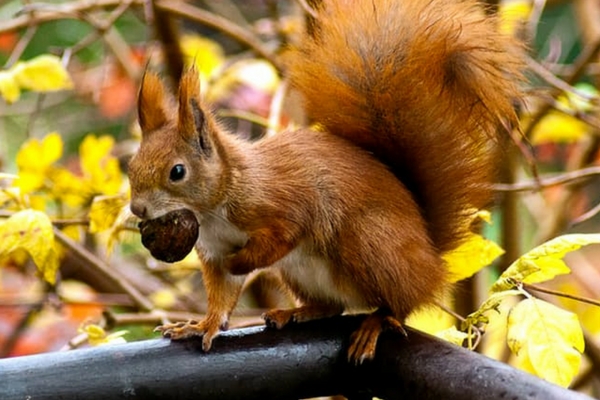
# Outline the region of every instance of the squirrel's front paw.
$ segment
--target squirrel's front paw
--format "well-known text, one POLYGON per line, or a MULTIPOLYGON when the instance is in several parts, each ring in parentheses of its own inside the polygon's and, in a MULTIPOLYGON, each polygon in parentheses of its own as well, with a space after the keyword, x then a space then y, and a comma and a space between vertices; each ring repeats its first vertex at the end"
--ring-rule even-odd
POLYGON ((194 320, 190 320, 186 322, 171 323, 157 326, 154 331, 157 332, 161 332, 163 336, 172 340, 181 340, 189 338, 193 336, 203 336, 202 347, 205 352, 211 349, 212 341, 217 335, 221 329, 220 324, 212 322, 208 319, 199 322, 194 320))

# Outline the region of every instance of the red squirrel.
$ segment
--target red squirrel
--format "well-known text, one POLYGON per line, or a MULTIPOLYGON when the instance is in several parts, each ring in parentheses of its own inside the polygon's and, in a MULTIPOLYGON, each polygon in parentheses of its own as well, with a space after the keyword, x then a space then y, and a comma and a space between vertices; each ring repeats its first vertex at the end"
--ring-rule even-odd
POLYGON ((303 97, 307 114, 320 127, 291 130, 250 143, 225 132, 200 97, 198 76, 190 70, 180 80, 177 105, 172 102, 158 76, 147 73, 139 93, 139 120, 143 133, 140 148, 129 164, 132 212, 143 220, 152 220, 176 209, 191 209, 199 222, 197 248, 209 302, 205 320, 159 326, 165 336, 180 339, 195 335, 203 336, 203 350, 208 351, 217 332, 226 328, 247 273, 263 268, 278 269, 285 284, 302 305, 297 308, 270 310, 263 315, 268 325, 280 328, 287 324, 327 317, 355 310, 374 310, 351 338, 348 359, 358 363, 374 357, 377 339, 383 328, 403 331, 402 322, 412 311, 435 301, 446 286, 448 271, 441 255, 459 246, 470 231, 473 213, 489 204, 496 162, 491 148, 500 129, 518 125, 513 103, 520 98, 522 60, 515 42, 497 30, 498 19, 486 15, 476 0, 338 0, 319 3, 306 35, 283 54, 290 83, 303 97))

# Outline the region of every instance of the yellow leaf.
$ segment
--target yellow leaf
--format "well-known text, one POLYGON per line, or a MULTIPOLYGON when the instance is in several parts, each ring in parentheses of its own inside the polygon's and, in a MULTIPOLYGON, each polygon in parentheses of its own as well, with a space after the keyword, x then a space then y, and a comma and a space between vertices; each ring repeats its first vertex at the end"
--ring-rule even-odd
POLYGON ((162 309, 168 309, 172 307, 177 301, 176 297, 172 290, 166 289, 160 289, 150 295, 150 299, 157 308, 162 309))
POLYGON ((89 197, 82 177, 76 175, 65 168, 61 167, 54 167, 49 170, 47 174, 52 183, 51 190, 52 196, 70 206, 76 207, 85 204, 89 197))
POLYGON ((87 323, 82 326, 78 329, 79 332, 87 334, 88 338, 88 342, 93 346, 98 346, 108 344, 120 344, 126 342, 122 336, 129 333, 129 332, 125 330, 119 331, 109 334, 99 325, 87 323))
POLYGON ((214 73, 216 69, 220 68, 225 59, 223 50, 218 43, 209 39, 195 35, 183 35, 181 42, 181 47, 184 54, 185 60, 188 65, 194 65, 196 69, 200 72, 202 78, 207 79, 214 73))
POLYGON ((449 266, 450 278, 451 282, 456 282, 469 277, 490 264, 499 256, 504 253, 504 250, 498 246, 495 242, 488 240, 481 236, 476 234, 472 234, 467 240, 457 248, 443 255, 443 257, 449 266))
POLYGON ((81 165, 85 180, 90 190, 90 195, 102 194, 113 195, 118 193, 122 183, 122 177, 118 161, 111 153, 114 143, 114 139, 110 136, 103 136, 97 137, 93 135, 87 135, 81 144, 80 149, 80 153, 81 165))
POLYGON ((476 325, 480 323, 484 323, 487 324, 489 319, 485 314, 491 311, 498 311, 501 304, 505 297, 512 296, 521 295, 522 293, 517 290, 507 290, 505 291, 499 291, 491 294, 489 298, 479 307, 479 309, 469 315, 463 324, 463 329, 465 329, 470 325, 476 325))
POLYGON ((512 352, 519 357, 524 358, 520 365, 530 366, 535 374, 549 381, 565 387, 568 386, 579 370, 581 355, 584 349, 584 342, 583 335, 577 315, 559 308, 547 302, 532 298, 519 302, 510 312, 508 318, 507 342, 512 352))
POLYGON ((455 319, 449 314, 438 307, 419 309, 418 311, 411 313, 405 322, 407 325, 430 334, 435 334, 448 328, 454 325, 455 319))
POLYGON ((52 132, 44 137, 41 141, 37 139, 29 139, 22 145, 16 157, 16 163, 19 170, 19 178, 15 183, 21 190, 25 194, 30 193, 43 187, 45 181, 48 177, 51 165, 55 162, 62 156, 63 146, 62 139, 58 133, 52 132))
POLYGON ((537 375, 536 371, 531 361, 528 350, 528 346, 520 349, 518 355, 513 352, 515 356, 516 363, 512 365, 519 369, 520 369, 533 375, 537 375))
POLYGON ((477 218, 482 220, 489 224, 492 224, 492 218, 491 213, 487 210, 479 210, 476 214, 476 218, 474 219, 478 219, 477 218))
POLYGON ((512 263, 492 286, 491 291, 496 292, 513 288, 518 282, 531 283, 537 283, 549 280, 558 275, 570 273, 570 270, 562 260, 565 255, 570 252, 576 250, 585 245, 596 243, 600 243, 600 234, 571 234, 555 238, 533 249, 512 263))
POLYGON ((111 254, 116 244, 123 241, 124 239, 121 234, 123 232, 128 233, 133 236, 134 236, 129 229, 131 227, 131 223, 132 214, 129 207, 130 196, 129 192, 120 194, 122 203, 121 207, 108 233, 108 237, 106 243, 106 249, 108 254, 111 254))
POLYGON ((589 130, 587 125, 580 120, 574 117, 558 111, 551 111, 542 118, 532 130, 532 136, 531 140, 532 144, 537 145, 547 143, 571 143, 579 140, 586 135, 589 130))
POLYGON ((596 306, 586 305, 585 309, 579 314, 581 318, 583 326, 591 333, 596 334, 600 333, 600 308, 596 306))
POLYGON ((457 328, 453 326, 445 330, 435 333, 435 336, 449 342, 462 347, 463 342, 467 339, 469 335, 456 329, 457 328))
POLYGON ((60 58, 55 56, 46 54, 34 58, 25 62, 19 62, 13 68, 16 80, 22 88, 40 92, 54 91, 58 90, 71 89, 73 84, 66 70, 62 64, 60 58))
POLYGON ((498 9, 498 13, 501 19, 500 30, 504 33, 514 35, 519 27, 528 19, 532 8, 531 1, 527 0, 513 0, 500 2, 498 9))
POLYGON ((20 95, 20 88, 18 84, 12 71, 0 71, 0 94, 5 100, 9 104, 13 103, 19 99, 20 95))
POLYGON ((59 264, 55 249, 54 235, 51 221, 45 213, 38 211, 29 209, 17 212, 0 225, 0 256, 6 255, 19 248, 26 250, 30 255, 45 280, 53 285, 56 280, 56 275, 59 264))
POLYGON ((250 87, 262 92, 269 93, 274 92, 280 81, 278 73, 274 67, 268 62, 261 60, 241 60, 228 67, 224 74, 210 86, 210 89, 207 93, 207 101, 215 102, 230 95, 242 85, 246 87, 250 87))
POLYGON ((90 233, 96 233, 110 229, 115 223, 122 210, 128 203, 127 197, 122 194, 109 196, 96 196, 93 201, 90 210, 90 233))
MULTIPOLYGON (((19 188, 14 187, 2 188, 0 185, 0 207, 7 209, 12 206, 21 204, 21 196, 19 188)), ((16 175, 14 179, 18 178, 16 175)), ((23 208, 22 206, 18 209, 23 208)), ((0 180, 2 179, 0 176, 0 180)))

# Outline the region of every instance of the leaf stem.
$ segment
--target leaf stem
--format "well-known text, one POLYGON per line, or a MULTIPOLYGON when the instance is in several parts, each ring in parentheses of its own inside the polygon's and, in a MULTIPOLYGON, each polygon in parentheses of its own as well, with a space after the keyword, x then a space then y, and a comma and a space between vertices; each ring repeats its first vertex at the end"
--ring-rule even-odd
MULTIPOLYGON (((484 332, 484 330, 477 326, 473 324, 469 324, 468 328, 467 347, 470 350, 475 350, 479 345, 482 339, 484 332), (473 336, 475 336, 475 340, 473 343, 473 336)), ((452 316, 463 323, 468 320, 462 316, 443 304, 438 302, 434 303, 445 312, 452 316)))
POLYGON ((535 291, 548 294, 570 299, 586 303, 600 307, 600 301, 580 296, 570 294, 554 290, 541 287, 536 285, 523 283, 523 288, 527 290, 535 291))

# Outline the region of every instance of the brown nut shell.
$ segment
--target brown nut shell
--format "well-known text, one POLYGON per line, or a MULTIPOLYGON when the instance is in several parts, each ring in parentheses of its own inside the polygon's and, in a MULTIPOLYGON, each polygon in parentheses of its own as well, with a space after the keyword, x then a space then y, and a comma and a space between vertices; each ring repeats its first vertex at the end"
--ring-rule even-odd
POLYGON ((198 238, 199 232, 199 224, 193 212, 187 209, 179 209, 168 213, 155 219, 141 221, 139 227, 141 235, 142 243, 156 259, 170 263, 182 260, 191 252, 198 238))

